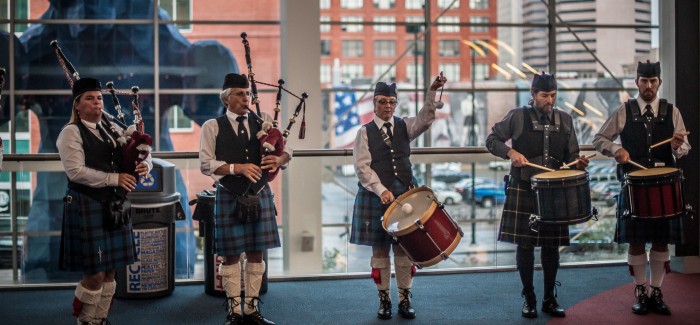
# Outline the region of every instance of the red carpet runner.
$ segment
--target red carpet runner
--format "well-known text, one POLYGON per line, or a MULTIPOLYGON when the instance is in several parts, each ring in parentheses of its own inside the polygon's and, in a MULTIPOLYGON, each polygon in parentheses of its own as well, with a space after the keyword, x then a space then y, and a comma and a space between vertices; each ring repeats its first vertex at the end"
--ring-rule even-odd
MULTIPOLYGON (((563 324, 593 324, 597 325, 612 324, 618 325, 629 324, 637 325, 654 324, 672 325, 681 324, 700 324, 700 274, 690 274, 670 273, 665 277, 662 287, 665 301, 673 315, 668 316, 660 315, 650 312, 645 315, 636 315, 632 313, 631 307, 634 302, 634 286, 630 277, 630 283, 604 292, 580 302, 566 310, 567 318, 559 319, 553 319, 546 324, 552 325, 563 324)), ((625 272, 621 267, 620 272, 625 272)))

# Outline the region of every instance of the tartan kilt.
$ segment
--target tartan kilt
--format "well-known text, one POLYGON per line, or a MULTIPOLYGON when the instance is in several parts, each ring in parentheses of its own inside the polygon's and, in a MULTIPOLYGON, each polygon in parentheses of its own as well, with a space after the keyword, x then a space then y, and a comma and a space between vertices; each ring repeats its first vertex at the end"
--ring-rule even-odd
POLYGON ((64 202, 64 206, 59 266, 62 270, 71 271, 82 271, 86 274, 93 274, 108 271, 134 263, 136 255, 131 223, 115 230, 108 230, 103 228, 103 214, 102 203, 74 190, 68 189, 65 194, 73 199, 69 202, 64 202))
POLYGON ((530 183, 521 181, 519 182, 511 181, 506 192, 506 199, 500 225, 498 241, 513 243, 515 244, 534 247, 545 246, 568 246, 570 242, 568 225, 559 225, 539 223, 536 227, 537 232, 533 231, 529 224, 529 219, 531 214, 535 214, 535 191, 531 189, 530 183))
MULTIPOLYGON (((355 199, 350 240, 350 243, 367 246, 384 245, 389 245, 394 243, 393 237, 386 232, 382 225, 383 216, 386 210, 390 205, 382 205, 380 198, 373 192, 366 189, 358 183, 359 189, 355 199)), ((409 188, 397 179, 390 190, 396 198, 407 191, 409 188)))
POLYGON ((617 207, 617 221, 614 240, 617 243, 622 243, 643 244, 647 243, 670 244, 683 244, 683 236, 682 217, 668 218, 633 218, 629 216, 625 216, 624 212, 630 210, 629 194, 627 186, 623 186, 622 190, 618 196, 617 207))
POLYGON ((262 189, 258 195, 260 199, 261 209, 261 214, 260 219, 256 222, 244 224, 238 221, 233 215, 236 205, 237 195, 227 190, 223 186, 218 185, 216 193, 215 214, 215 236, 214 249, 216 254, 220 256, 226 256, 237 255, 245 252, 260 251, 281 246, 276 219, 276 210, 274 204, 274 196, 268 184, 262 189))

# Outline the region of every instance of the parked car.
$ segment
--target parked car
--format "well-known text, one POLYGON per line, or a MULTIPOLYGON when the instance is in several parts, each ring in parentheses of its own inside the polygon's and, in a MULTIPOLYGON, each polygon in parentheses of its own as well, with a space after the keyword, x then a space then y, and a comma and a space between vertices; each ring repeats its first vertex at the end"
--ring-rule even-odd
POLYGON ((444 182, 449 184, 450 183, 455 183, 464 179, 468 179, 472 176, 468 173, 464 172, 459 172, 448 170, 435 170, 433 173, 432 179, 438 181, 444 182))
POLYGON ((489 208, 495 205, 499 205, 504 203, 506 197, 504 187, 500 185, 496 184, 483 184, 475 187, 474 192, 474 199, 473 201, 485 208, 489 208))
POLYGON ((589 177, 589 184, 591 188, 595 187, 598 184, 603 183, 618 182, 616 174, 612 173, 607 173, 605 174, 590 174, 589 177))
POLYGON ((602 201, 606 200, 606 193, 608 196, 611 192, 614 193, 619 193, 621 189, 619 181, 607 181, 605 182, 600 182, 594 185, 591 189, 591 200, 602 201))
POLYGON ((605 188, 601 198, 598 200, 603 201, 605 201, 607 206, 612 206, 616 204, 617 202, 617 198, 619 195, 621 191, 621 187, 620 183, 616 182, 618 184, 616 185, 612 185, 608 187, 605 188))
POLYGON ((436 198, 441 202, 446 205, 451 205, 456 204, 462 201, 462 196, 457 192, 455 190, 443 187, 431 188, 435 194, 436 198))
MULTIPOLYGON (((466 201, 468 200, 471 194, 472 180, 471 178, 468 178, 453 184, 452 184, 454 188, 457 192, 461 194, 463 200, 466 201)), ((476 186, 483 185, 496 185, 497 183, 492 180, 493 179, 482 177, 476 177, 473 181, 476 186)))

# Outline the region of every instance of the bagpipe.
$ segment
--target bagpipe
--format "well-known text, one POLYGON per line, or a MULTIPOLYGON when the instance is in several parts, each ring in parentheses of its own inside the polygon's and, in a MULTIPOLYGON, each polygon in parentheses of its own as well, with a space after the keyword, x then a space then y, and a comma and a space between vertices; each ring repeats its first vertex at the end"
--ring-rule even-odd
MULTIPOLYGON (((103 108, 101 116, 103 121, 108 125, 113 134, 118 134, 117 141, 122 149, 122 162, 120 168, 121 172, 130 174, 134 174, 136 166, 148 157, 152 149, 152 137, 144 132, 144 124, 139 105, 139 86, 133 86, 130 92, 121 91, 114 88, 114 83, 110 80, 106 85, 108 89, 100 91, 110 93, 111 95, 114 108, 117 113, 116 117, 110 114, 103 108), (129 95, 133 97, 131 104, 133 112, 133 123, 128 126, 117 95, 129 95), (121 130, 116 127, 115 124, 121 128, 121 130)), ((80 80, 79 74, 74 67, 66 57, 59 46, 57 40, 53 40, 50 44, 55 50, 59 62, 71 88, 73 88, 74 81, 80 80)))
MULTIPOLYGON (((246 64, 248 69, 248 78, 250 83, 252 102, 255 106, 255 113, 250 107, 246 107, 258 120, 262 125, 262 130, 255 135, 260 140, 263 156, 270 155, 279 156, 283 153, 286 140, 297 117, 303 111, 302 120, 300 126, 299 139, 304 139, 306 126, 305 123, 306 99, 309 97, 305 91, 299 96, 282 87, 285 83, 283 79, 279 79, 277 85, 270 84, 256 80, 252 65, 250 45, 247 39, 247 33, 243 32, 241 36, 244 47, 246 64), (264 121, 262 117, 258 95, 257 84, 277 88, 274 116, 272 124, 264 121), (287 127, 281 132, 278 127, 278 120, 280 109, 280 105, 283 91, 300 100, 296 107, 287 127)), ((268 181, 273 181, 280 169, 275 169, 267 171, 267 177, 268 181)))

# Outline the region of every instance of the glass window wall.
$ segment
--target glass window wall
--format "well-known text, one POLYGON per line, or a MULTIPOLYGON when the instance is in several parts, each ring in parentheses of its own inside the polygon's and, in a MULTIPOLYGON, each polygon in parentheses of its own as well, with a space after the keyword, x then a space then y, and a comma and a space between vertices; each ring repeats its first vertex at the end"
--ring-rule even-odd
MULTIPOLYGON (((559 83, 558 106, 574 117, 580 143, 587 146, 604 119, 626 98, 636 95, 632 79, 637 60, 658 60, 657 1, 617 1, 545 2, 535 0, 405 1, 319 1, 320 17, 302 17, 320 20, 321 48, 303 59, 320 61, 321 98, 316 97, 321 123, 306 128, 320 128, 319 146, 295 158, 288 172, 322 161, 318 179, 306 180, 322 191, 319 211, 309 211, 322 221, 320 264, 313 268, 320 273, 368 272, 369 249, 348 243, 357 180, 350 151, 358 128, 372 118, 372 89, 377 80, 397 82, 399 90, 397 116, 415 116, 429 82, 442 71, 450 81, 440 95, 444 104, 430 130, 414 142, 414 173, 420 185, 429 185, 466 234, 450 259, 433 268, 514 265, 513 246, 496 241, 502 203, 499 190, 510 165, 487 153, 483 147, 490 128, 511 109, 528 103, 531 74, 544 70, 557 74, 559 83), (548 22, 550 9, 556 12, 556 21, 548 22), (399 17, 395 20, 374 19, 378 16, 399 17), (442 155, 430 150, 454 150, 442 155)), ((177 190, 181 193, 188 220, 178 223, 178 279, 202 279, 202 243, 188 203, 200 191, 211 188, 212 180, 201 174, 196 154, 199 148, 199 128, 203 122, 224 112, 218 96, 224 75, 229 72, 248 73, 240 33, 247 32, 256 80, 273 83, 282 76, 295 92, 294 77, 283 75, 280 0, 258 0, 251 10, 237 11, 233 2, 225 0, 195 1, 126 1, 112 17, 103 8, 81 3, 21 0, 0 2, 0 65, 9 69, 1 103, 0 132, 7 155, 17 155, 19 161, 6 161, 0 180, 0 284, 62 282, 67 279, 58 272, 51 247, 57 247, 61 221, 61 201, 67 180, 55 153, 55 139, 70 114, 70 89, 49 42, 55 38, 82 76, 96 76, 104 82, 113 81, 119 90, 139 85, 139 102, 157 153, 188 152, 190 157, 171 159, 178 165, 177 190), (49 162, 24 161, 21 154, 50 154, 49 162), (41 20, 46 12, 54 15, 50 21, 41 20)), ((591 192, 599 212, 599 221, 572 226, 572 245, 564 250, 561 262, 623 260, 625 248, 613 244, 615 196, 613 162, 600 158, 591 164, 591 192)), ((285 183, 283 176, 273 186, 278 206, 280 226, 300 216, 286 214, 291 204, 309 204, 285 202, 285 193, 302 191, 309 184, 285 183)), ((298 257, 284 253, 290 244, 287 240, 284 247, 270 251, 270 275, 294 274, 284 262, 298 257)), ((275 90, 260 86, 261 109, 272 114, 275 90)), ((119 95, 122 105, 128 107, 131 96, 119 95)), ((106 111, 115 113, 106 95, 106 111)))

